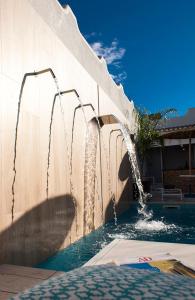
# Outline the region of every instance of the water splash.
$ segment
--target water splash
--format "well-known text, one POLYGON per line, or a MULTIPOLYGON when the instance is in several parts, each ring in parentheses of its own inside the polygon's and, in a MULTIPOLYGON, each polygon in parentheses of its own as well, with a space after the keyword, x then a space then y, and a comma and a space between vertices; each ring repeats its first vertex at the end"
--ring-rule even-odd
POLYGON ((142 217, 135 224, 134 228, 137 230, 145 231, 149 231, 160 232, 158 231, 170 232, 178 227, 174 224, 167 224, 163 221, 163 217, 161 220, 152 220, 153 215, 153 211, 152 210, 148 210, 146 203, 147 198, 152 196, 149 194, 144 193, 143 186, 141 181, 141 177, 137 160, 135 145, 130 136, 130 133, 127 127, 123 124, 121 124, 121 130, 123 134, 129 157, 129 160, 132 168, 133 174, 139 193, 139 199, 138 199, 140 207, 138 209, 138 214, 142 217))
MULTIPOLYGON (((152 219, 153 215, 153 211, 151 209, 149 210, 148 211, 147 206, 145 203, 143 208, 142 206, 140 207, 138 207, 138 214, 142 216, 145 220, 149 220, 152 219)), ((146 195, 147 197, 147 194, 146 195)))
POLYGON ((137 237, 137 235, 133 232, 123 232, 119 233, 115 233, 107 234, 108 237, 114 240, 115 239, 136 239, 137 237))
POLYGON ((147 231, 155 231, 159 232, 160 231, 164 231, 173 230, 177 228, 178 227, 174 224, 167 224, 162 220, 157 220, 159 221, 154 220, 150 220, 150 221, 145 219, 141 219, 136 223, 135 224, 135 228, 136 230, 147 231))

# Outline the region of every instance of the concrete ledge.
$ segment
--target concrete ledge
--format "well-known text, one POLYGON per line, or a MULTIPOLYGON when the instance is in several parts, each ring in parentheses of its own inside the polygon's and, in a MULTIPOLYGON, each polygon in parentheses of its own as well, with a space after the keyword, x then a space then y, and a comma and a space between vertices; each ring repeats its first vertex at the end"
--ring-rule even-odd
POLYGON ((144 241, 130 240, 116 239, 108 245, 95 256, 84 265, 87 266, 107 264, 112 262, 123 263, 128 261, 128 258, 135 257, 143 256, 156 255, 164 253, 168 253, 172 256, 183 262, 187 266, 195 268, 195 245, 185 244, 172 243, 154 242, 144 241))

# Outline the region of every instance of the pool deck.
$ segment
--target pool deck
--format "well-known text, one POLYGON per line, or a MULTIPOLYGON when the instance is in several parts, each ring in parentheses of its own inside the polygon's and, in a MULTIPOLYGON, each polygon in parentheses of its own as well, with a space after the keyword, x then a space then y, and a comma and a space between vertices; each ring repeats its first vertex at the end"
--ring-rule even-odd
POLYGON ((18 266, 14 265, 10 265, 4 264, 5 265, 0 265, 0 300, 4 300, 14 296, 19 293, 40 283, 50 278, 63 273, 64 272, 59 272, 52 270, 48 270, 35 268, 18 266))
POLYGON ((98 265, 114 263, 118 265, 125 263, 128 263, 129 258, 137 257, 161 255, 169 253, 172 256, 183 262, 187 266, 195 268, 195 245, 174 243, 154 242, 146 241, 130 240, 116 239, 108 245, 90 260, 84 265, 87 266, 98 265))
MULTIPOLYGON (((195 268, 195 245, 185 244, 171 243, 155 242, 132 240, 116 239, 108 245, 83 266, 89 266, 107 264, 118 264, 127 263, 129 258, 136 257, 145 256, 162 255, 168 253, 172 256, 180 260, 186 265, 190 267, 195 268)), ((4 300, 16 295, 21 292, 38 284, 39 284, 45 280, 63 273, 58 271, 35 268, 12 265, 0 265, 0 300, 4 300)))

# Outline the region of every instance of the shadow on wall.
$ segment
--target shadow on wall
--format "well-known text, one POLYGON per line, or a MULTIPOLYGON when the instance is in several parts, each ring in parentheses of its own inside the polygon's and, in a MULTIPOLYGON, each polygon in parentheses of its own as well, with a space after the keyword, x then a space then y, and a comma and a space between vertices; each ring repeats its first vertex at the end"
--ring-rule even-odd
MULTIPOLYGON (((133 197, 133 186, 131 170, 131 166, 129 160, 128 152, 126 152, 121 162, 118 173, 118 177, 121 182, 127 180, 127 181, 121 194, 118 203, 116 203, 116 210, 117 216, 119 215, 129 208, 131 201, 132 203, 133 197)), ((114 218, 113 202, 111 198, 106 209, 105 216, 105 222, 106 222, 114 218)))
POLYGON ((72 197, 68 194, 46 200, 26 213, 8 228, 0 234, 0 264, 5 263, 27 265, 32 265, 37 263, 44 259, 45 259, 52 255, 59 250, 68 234, 75 217, 75 209, 72 197))

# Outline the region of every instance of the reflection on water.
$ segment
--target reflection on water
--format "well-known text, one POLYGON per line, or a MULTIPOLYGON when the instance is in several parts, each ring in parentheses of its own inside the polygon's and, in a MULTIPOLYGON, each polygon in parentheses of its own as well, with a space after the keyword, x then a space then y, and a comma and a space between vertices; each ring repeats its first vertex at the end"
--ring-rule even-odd
POLYGON ((44 268, 57 270, 68 271, 81 266, 95 255, 108 244, 115 239, 127 239, 153 241, 166 242, 182 243, 195 244, 195 226, 194 221, 195 209, 195 205, 181 205, 180 209, 174 210, 168 209, 159 204, 151 205, 148 208, 153 210, 153 219, 148 221, 140 218, 140 216, 137 212, 137 205, 132 205, 131 209, 120 217, 118 220, 118 227, 115 226, 114 222, 110 222, 100 228, 67 248, 59 252, 54 256, 49 259, 38 266, 44 268))

